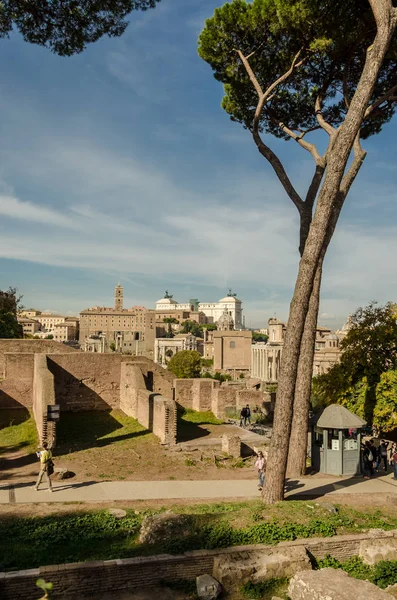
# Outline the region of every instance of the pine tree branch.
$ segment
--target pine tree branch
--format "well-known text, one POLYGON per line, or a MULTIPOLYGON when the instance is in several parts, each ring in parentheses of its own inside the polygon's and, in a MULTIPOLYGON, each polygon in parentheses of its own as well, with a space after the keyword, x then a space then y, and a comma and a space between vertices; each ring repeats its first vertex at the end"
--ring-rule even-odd
POLYGON ((369 117, 375 109, 376 109, 382 104, 388 100, 392 100, 394 99, 394 95, 397 91, 397 85, 395 85, 391 88, 384 94, 370 105, 366 110, 364 117, 365 118, 369 117))

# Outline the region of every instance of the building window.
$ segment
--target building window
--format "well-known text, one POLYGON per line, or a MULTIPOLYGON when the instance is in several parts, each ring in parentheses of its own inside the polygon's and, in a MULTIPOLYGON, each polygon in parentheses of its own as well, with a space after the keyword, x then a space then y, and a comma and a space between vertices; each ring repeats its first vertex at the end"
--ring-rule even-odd
POLYGON ((229 346, 229 348, 235 348, 236 344, 235 341, 230 341, 229 346))

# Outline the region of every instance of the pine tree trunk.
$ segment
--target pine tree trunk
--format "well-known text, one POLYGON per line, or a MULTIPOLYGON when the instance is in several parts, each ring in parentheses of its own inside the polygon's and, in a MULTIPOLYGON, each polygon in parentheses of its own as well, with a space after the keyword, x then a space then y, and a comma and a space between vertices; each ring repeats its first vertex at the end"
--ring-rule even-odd
POLYGON ((274 418, 272 442, 267 463, 267 470, 263 498, 266 503, 274 503, 284 499, 284 483, 287 464, 294 396, 301 342, 316 272, 332 218, 333 207, 341 193, 342 180, 354 141, 361 127, 365 111, 370 101, 380 68, 389 45, 395 26, 390 13, 384 17, 383 12, 377 20, 378 30, 373 44, 368 51, 364 68, 344 122, 340 127, 334 144, 329 156, 324 183, 320 192, 315 213, 300 264, 293 298, 291 303, 282 361, 274 418))
POLYGON ((320 297, 320 293, 322 269, 322 259, 318 266, 312 291, 309 304, 309 309, 306 318, 301 344, 294 399, 292 423, 287 468, 287 476, 290 478, 298 478, 305 475, 308 437, 308 420, 310 404, 310 400, 316 332, 320 297))

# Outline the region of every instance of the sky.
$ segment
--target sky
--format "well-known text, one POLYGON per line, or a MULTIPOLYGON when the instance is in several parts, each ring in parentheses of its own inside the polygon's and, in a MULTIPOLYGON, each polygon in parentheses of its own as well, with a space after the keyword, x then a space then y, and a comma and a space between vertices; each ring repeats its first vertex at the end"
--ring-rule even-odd
MULTIPOLYGON (((215 0, 162 0, 155 10, 131 14, 129 28, 121 38, 100 40, 75 57, 61 58, 40 47, 25 43, 17 33, 0 42, 1 93, 0 105, 0 290, 15 285, 23 296, 23 305, 70 315, 94 305, 112 306, 115 284, 124 285, 125 306, 142 305, 152 309, 167 289, 179 303, 195 297, 204 303, 221 299, 230 286, 242 301, 247 327, 264 327, 273 314, 286 321, 298 267, 298 213, 279 184, 270 166, 258 153, 249 133, 228 118, 221 108, 222 88, 208 65, 197 56, 197 39, 205 21, 222 2, 215 0)), ((347 200, 325 262, 319 323, 334 328, 341 326, 349 313, 375 299, 381 303, 397 299, 397 220, 395 150, 397 120, 392 121, 381 134, 363 143, 369 154, 347 200)), ((313 170, 311 156, 290 142, 272 139, 271 144, 284 163, 296 187, 303 193, 313 170)))

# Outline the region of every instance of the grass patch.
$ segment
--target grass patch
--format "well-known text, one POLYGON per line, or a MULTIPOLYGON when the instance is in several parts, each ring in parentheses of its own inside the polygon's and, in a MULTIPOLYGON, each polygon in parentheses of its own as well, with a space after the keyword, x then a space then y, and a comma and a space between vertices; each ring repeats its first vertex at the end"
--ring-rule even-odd
POLYGON ((25 414, 24 411, 18 411, 17 415, 8 414, 8 419, 4 421, 5 415, 3 417, 3 423, 7 423, 0 430, 0 454, 9 451, 23 449, 28 453, 30 453, 36 450, 38 443, 38 439, 37 432, 34 420, 32 414, 25 414), (24 416, 24 420, 21 421, 22 412, 24 416))
POLYGON ((351 577, 361 580, 367 580, 373 583, 382 589, 384 589, 390 585, 397 583, 397 561, 380 561, 376 564, 372 566, 364 563, 361 557, 356 556, 342 562, 329 555, 322 560, 317 561, 316 568, 330 568, 341 569, 347 573, 351 577))
POLYGON ((186 422, 200 424, 206 424, 219 425, 223 423, 223 421, 215 416, 211 411, 199 412, 192 409, 185 409, 181 415, 181 420, 186 422))
MULTIPOLYGON (((81 512, 43 517, 19 518, 4 517, 0 522, 0 565, 4 568, 33 568, 41 565, 92 560, 101 560, 167 553, 177 554, 196 549, 212 549, 259 543, 274 544, 283 541, 316 536, 328 537, 342 533, 358 532, 382 524, 384 529, 397 529, 397 517, 385 515, 378 511, 362 513, 341 506, 336 514, 330 513, 320 505, 296 501, 290 501, 269 507, 265 506, 258 501, 182 506, 173 506, 173 512, 187 516, 185 536, 164 539, 153 545, 143 545, 138 542, 138 530, 145 515, 163 512, 167 509, 145 510, 136 515, 131 509, 127 509, 127 518, 117 520, 105 511, 81 512), (300 515, 299 521, 294 517, 300 515)), ((382 580, 377 574, 377 581, 382 580)))
POLYGON ((270 600, 275 595, 287 599, 288 578, 273 578, 266 581, 255 583, 249 582, 242 586, 241 591, 244 597, 248 598, 251 600, 270 600))

